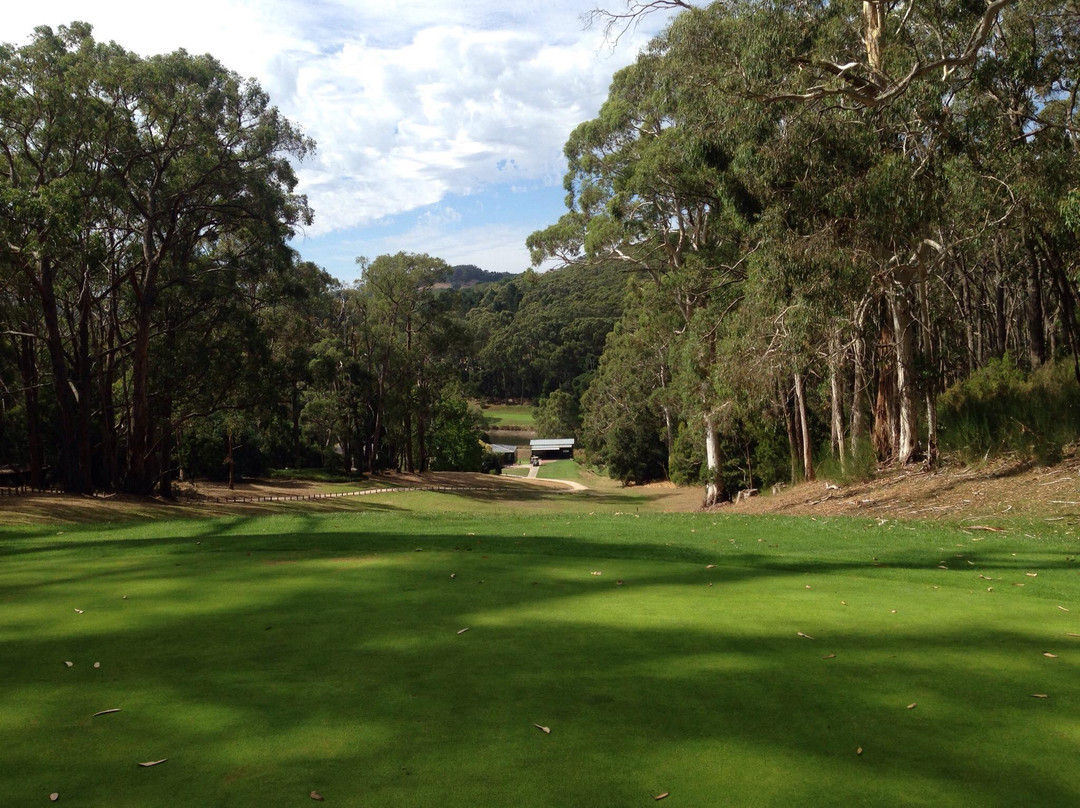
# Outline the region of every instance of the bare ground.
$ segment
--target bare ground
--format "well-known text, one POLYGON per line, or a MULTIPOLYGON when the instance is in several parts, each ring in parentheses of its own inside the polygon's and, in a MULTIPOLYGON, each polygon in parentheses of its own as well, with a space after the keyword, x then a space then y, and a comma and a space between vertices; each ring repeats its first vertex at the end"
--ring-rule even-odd
POLYGON ((1060 517, 1080 515, 1080 454, 1074 451, 1059 464, 1043 468, 1027 461, 1001 460, 974 467, 947 465, 933 471, 914 469, 888 469, 881 471, 876 479, 838 487, 827 481, 804 483, 718 507, 727 512, 745 514, 763 513, 822 516, 855 515, 894 519, 947 520, 981 519, 997 516, 1060 517))
MULTIPOLYGON (((742 501, 718 506, 717 511, 735 514, 778 514, 820 516, 846 515, 909 520, 986 520, 994 517, 1063 518, 1080 519, 1080 452, 1074 450, 1059 464, 1046 468, 1027 462, 1001 460, 974 467, 947 465, 933 471, 913 469, 885 469, 874 480, 841 486, 823 480, 780 488, 742 501)), ((277 480, 240 482, 232 491, 223 484, 200 481, 197 485, 180 487, 176 500, 146 499, 116 495, 97 497, 46 494, 0 497, 0 524, 32 524, 44 521, 108 520, 117 518, 228 514, 238 511, 275 511, 278 503, 252 502, 256 498, 274 497, 307 498, 350 489, 438 486, 492 490, 512 499, 514 489, 541 487, 556 491, 572 491, 567 481, 445 472, 420 475, 394 474, 377 476, 356 485, 277 480), (248 502, 228 502, 237 497, 248 502)), ((679 488, 667 482, 633 488, 653 501, 652 511, 692 511, 700 508, 701 492, 696 488, 679 488)), ((618 491, 618 482, 583 473, 584 486, 601 494, 618 491)), ((335 499, 313 499, 312 507, 335 508, 335 499)))

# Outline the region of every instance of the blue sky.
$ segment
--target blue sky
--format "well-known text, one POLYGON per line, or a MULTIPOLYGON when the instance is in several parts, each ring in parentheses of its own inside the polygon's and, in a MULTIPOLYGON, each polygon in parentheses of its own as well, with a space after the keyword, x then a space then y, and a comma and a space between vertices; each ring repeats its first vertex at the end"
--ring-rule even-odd
MULTIPOLYGON (((471 263, 493 271, 522 271, 530 264, 524 241, 528 234, 555 221, 564 210, 562 146, 573 127, 597 113, 614 72, 628 63, 668 18, 657 13, 612 46, 597 28, 588 28, 581 17, 598 3, 593 0, 510 3, 500 0, 189 0, 176 4, 149 4, 142 0, 44 0, 6 8, 2 40, 17 43, 27 40, 35 26, 85 20, 94 26, 95 36, 143 54, 173 51, 208 52, 241 75, 257 78, 283 113, 318 142, 317 152, 298 167, 299 191, 308 194, 317 220, 294 244, 304 259, 315 261, 345 283, 356 279, 355 257, 403 251, 431 253, 453 264, 471 263)), ((625 0, 599 0, 613 10, 625 9, 625 0)))

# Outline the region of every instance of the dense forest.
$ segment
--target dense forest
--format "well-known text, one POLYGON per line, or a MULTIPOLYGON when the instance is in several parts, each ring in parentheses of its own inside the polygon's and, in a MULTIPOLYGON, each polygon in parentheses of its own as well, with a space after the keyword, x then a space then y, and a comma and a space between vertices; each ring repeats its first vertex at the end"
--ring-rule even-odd
POLYGON ((621 313, 623 276, 618 270, 580 266, 553 273, 509 276, 410 252, 358 260, 361 280, 347 287, 296 255, 287 242, 314 215, 296 189, 294 166, 315 146, 280 115, 256 83, 243 80, 210 57, 179 52, 147 59, 94 39, 88 25, 76 23, 56 31, 40 27, 28 46, 0 48, 0 288, 0 459, 8 480, 78 492, 105 490, 168 494, 179 477, 260 473, 271 467, 316 467, 359 471, 481 468, 483 422, 469 401, 475 397, 536 399, 561 388, 581 391, 598 363, 605 336, 621 313))
POLYGON ((657 6, 685 8, 636 63, 617 74, 601 112, 575 130, 566 145, 568 214, 529 240, 536 259, 620 263, 641 278, 601 360, 597 384, 585 395, 585 428, 603 459, 631 476, 667 457, 672 476, 704 479, 711 502, 732 488, 787 477, 813 479, 819 460, 843 475, 881 463, 937 463, 942 446, 972 453, 1013 449, 1048 459, 1078 432, 1077 228, 1080 223, 1077 109, 1080 8, 1075 2, 796 2, 747 0, 696 7, 674 0, 633 4, 630 15, 598 13, 616 32, 657 6))
POLYGON ((316 145, 279 114, 261 88, 210 58, 180 52, 147 58, 95 41, 87 24, 38 30, 27 46, 0 46, 0 462, 35 486, 168 494, 177 478, 316 466, 348 471, 478 469, 486 465, 478 400, 535 401, 541 431, 579 437, 587 458, 627 483, 663 478, 706 485, 706 502, 772 482, 869 473, 880 464, 936 464, 944 450, 973 457, 1006 450, 1049 461, 1080 434, 1080 325, 1077 321, 1080 214, 1077 113, 1080 7, 1074 2, 800 3, 748 1, 693 7, 676 0, 659 0, 605 16, 613 34, 654 8, 683 7, 663 34, 614 78, 603 109, 568 138, 567 214, 528 239, 536 265, 558 261, 560 269, 506 276, 408 251, 358 261, 359 281, 346 287, 295 253, 288 242, 314 215, 297 189, 294 168, 316 145))

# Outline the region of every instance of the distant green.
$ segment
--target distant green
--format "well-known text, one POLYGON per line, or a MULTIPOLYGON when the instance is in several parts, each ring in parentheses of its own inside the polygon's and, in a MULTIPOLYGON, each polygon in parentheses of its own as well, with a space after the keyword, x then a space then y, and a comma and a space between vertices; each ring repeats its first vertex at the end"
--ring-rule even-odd
POLYGON ((1080 638, 1080 572, 1071 522, 1005 522, 1006 533, 850 519, 738 518, 701 514, 577 513, 493 514, 477 501, 451 494, 400 494, 368 499, 353 511, 0 529, 0 806, 44 805, 55 791, 64 806, 307 806, 313 789, 338 806, 647 806, 664 791, 671 806, 1080 805, 1075 759, 1080 743, 1080 638))
POLYGON ((488 426, 492 428, 521 427, 530 427, 534 425, 533 409, 532 405, 489 405, 481 411, 488 426))

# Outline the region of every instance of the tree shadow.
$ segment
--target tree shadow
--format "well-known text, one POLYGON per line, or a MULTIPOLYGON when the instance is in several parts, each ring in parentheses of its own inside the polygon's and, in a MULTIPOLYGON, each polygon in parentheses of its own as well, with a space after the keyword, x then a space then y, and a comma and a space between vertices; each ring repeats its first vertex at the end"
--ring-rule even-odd
MULTIPOLYGON (((8 704, 0 713, 0 737, 10 758, 0 783, 3 804, 29 804, 60 778, 90 804, 279 804, 316 788, 346 804, 473 805, 628 804, 665 789, 693 804, 713 804, 718 795, 757 804, 1072 804, 1080 792, 1070 778, 1080 686, 1067 659, 1046 660, 1046 636, 1017 630, 1008 605, 969 624, 918 622, 896 628, 784 604, 780 584, 822 574, 841 582, 858 573, 896 587, 895 571, 926 570, 923 550, 900 552, 887 569, 853 558, 785 559, 764 552, 719 551, 676 545, 571 539, 541 532, 455 535, 434 521, 410 534, 329 527, 310 513, 282 535, 267 535, 250 516, 216 522, 216 533, 123 539, 79 543, 78 549, 126 551, 145 562, 82 582, 101 599, 94 610, 39 632, 8 632, 0 648, 8 704), (135 760, 169 757, 153 774, 136 769, 135 760), (606 575, 593 576, 579 559, 603 559, 606 575), (125 712, 91 720, 90 713, 116 705, 125 712), (621 564, 628 569, 623 587, 609 577, 621 564), (286 555, 298 564, 266 565, 286 555)), ((68 566, 46 557, 24 561, 23 582, 2 589, 5 603, 46 603, 37 574, 60 592, 77 580, 33 565, 68 566)), ((1016 569, 1005 549, 979 548, 965 554, 982 566, 1016 569)), ((961 585, 948 605, 961 607, 961 585)))

